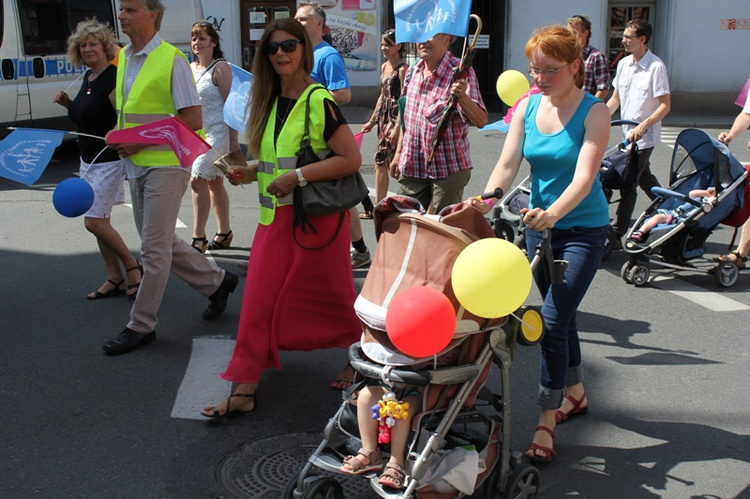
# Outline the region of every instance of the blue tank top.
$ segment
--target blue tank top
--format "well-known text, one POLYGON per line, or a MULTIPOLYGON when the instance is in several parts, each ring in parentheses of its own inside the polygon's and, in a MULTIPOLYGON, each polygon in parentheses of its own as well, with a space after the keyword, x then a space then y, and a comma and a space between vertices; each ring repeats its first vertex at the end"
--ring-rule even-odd
MULTIPOLYGON (((584 121, 590 109, 599 99, 590 94, 586 93, 578 108, 563 129, 553 134, 543 134, 536 128, 536 117, 542 94, 532 95, 529 99, 525 115, 525 139, 523 149, 524 158, 530 163, 532 178, 530 200, 530 208, 538 207, 545 210, 556 201, 573 180, 577 161, 585 134, 584 121)), ((560 220, 556 222, 555 228, 562 229, 603 227, 609 223, 609 210, 598 173, 597 173, 589 193, 582 201, 560 220)))

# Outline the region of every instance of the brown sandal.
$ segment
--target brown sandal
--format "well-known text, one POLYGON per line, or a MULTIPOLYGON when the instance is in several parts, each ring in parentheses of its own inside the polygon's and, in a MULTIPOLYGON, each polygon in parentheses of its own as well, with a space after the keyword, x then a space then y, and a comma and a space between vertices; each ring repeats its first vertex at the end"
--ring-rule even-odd
POLYGON ((724 255, 718 255, 715 259, 716 261, 734 263, 738 269, 744 269, 748 257, 744 257, 737 251, 732 251, 731 253, 724 255))
POLYGON ((388 463, 383 473, 377 482, 384 487, 397 490, 400 490, 404 488, 405 475, 405 471, 403 467, 394 463, 388 463))
POLYGON ((340 472, 352 475, 360 475, 364 473, 380 470, 383 466, 382 457, 378 451, 368 451, 362 448, 357 451, 357 456, 348 455, 344 458, 342 466, 339 469, 340 472))

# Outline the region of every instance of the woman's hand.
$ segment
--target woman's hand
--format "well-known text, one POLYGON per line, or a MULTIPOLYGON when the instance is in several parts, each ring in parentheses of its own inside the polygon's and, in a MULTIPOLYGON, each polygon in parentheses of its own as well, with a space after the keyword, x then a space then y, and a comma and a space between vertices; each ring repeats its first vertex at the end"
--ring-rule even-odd
POLYGON ((292 193, 298 182, 296 171, 291 170, 277 177, 268 185, 267 190, 268 194, 275 197, 280 198, 292 193))
POLYGON ((548 229, 552 229, 556 222, 556 216, 548 210, 544 210, 540 208, 529 209, 525 208, 521 210, 524 224, 528 227, 539 232, 548 229))
POLYGON ((361 129, 361 132, 368 133, 374 128, 375 124, 376 123, 372 120, 368 121, 369 122, 364 123, 361 129))
POLYGON ((53 99, 54 102, 66 108, 69 108, 71 101, 71 100, 67 93, 61 91, 54 96, 53 99))
POLYGON ((226 176, 230 184, 235 185, 248 184, 257 180, 257 161, 256 161, 247 166, 235 166, 224 174, 226 176))

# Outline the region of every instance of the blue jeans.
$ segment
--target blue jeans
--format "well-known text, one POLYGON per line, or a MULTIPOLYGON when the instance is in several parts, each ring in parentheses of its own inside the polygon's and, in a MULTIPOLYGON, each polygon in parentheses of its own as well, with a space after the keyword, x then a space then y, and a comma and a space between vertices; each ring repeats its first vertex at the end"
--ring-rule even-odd
MULTIPOLYGON (((551 242, 554 259, 568 261, 568 267, 565 273, 565 283, 553 285, 546 279, 542 262, 538 265, 534 272, 534 278, 543 299, 542 313, 545 327, 545 334, 541 344, 540 383, 538 403, 544 410, 558 409, 562 401, 564 388, 583 382, 583 370, 581 364, 581 352, 576 321, 577 309, 592 281, 598 269, 607 235, 607 226, 598 228, 584 229, 551 229, 551 242)), ((528 252, 532 258, 536 248, 542 241, 541 233, 528 228, 525 232, 528 252)))

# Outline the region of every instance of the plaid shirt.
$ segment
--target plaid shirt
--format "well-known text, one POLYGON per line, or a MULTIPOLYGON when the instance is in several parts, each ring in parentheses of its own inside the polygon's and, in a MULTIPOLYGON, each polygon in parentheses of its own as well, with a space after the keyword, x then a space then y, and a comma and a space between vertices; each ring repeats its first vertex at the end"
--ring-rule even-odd
MULTIPOLYGON (((404 121, 405 127, 399 169, 403 176, 417 178, 443 178, 472 167, 469 151, 468 130, 469 123, 462 113, 459 105, 452 119, 445 126, 446 130, 431 164, 427 164, 430 155, 433 139, 437 133, 437 125, 448 101, 454 68, 460 66, 460 60, 451 54, 447 53, 434 71, 425 77, 423 71, 426 64, 421 60, 416 63, 414 70, 407 73, 402 94, 406 96, 406 106, 404 112, 404 121)), ((474 70, 470 69, 467 79, 468 85, 467 93, 482 109, 486 109, 482 99, 474 70)))
POLYGON ((584 49, 585 71, 585 77, 583 90, 593 95, 599 90, 609 90, 610 78, 607 62, 602 52, 588 44, 584 49))

